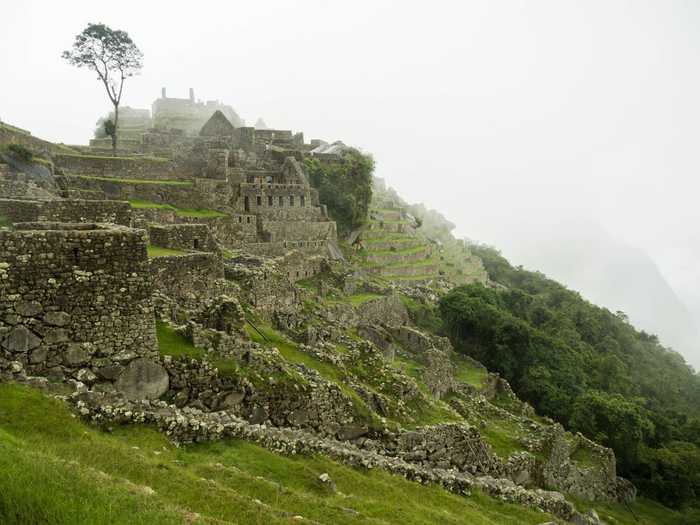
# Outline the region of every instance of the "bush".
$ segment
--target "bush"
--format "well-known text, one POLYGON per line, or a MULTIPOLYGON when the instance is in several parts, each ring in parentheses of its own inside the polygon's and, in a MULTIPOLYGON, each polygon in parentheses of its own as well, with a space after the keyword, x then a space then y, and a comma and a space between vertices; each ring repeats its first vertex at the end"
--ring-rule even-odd
POLYGON ((32 160, 34 156, 33 152, 26 147, 20 144, 9 144, 7 147, 8 152, 14 157, 19 160, 26 162, 28 162, 32 160))
POLYGON ((371 156, 362 153, 352 148, 343 155, 341 162, 335 163, 322 162, 315 158, 305 158, 305 165, 311 185, 319 191, 319 199, 321 203, 326 205, 330 215, 337 223, 339 233, 346 233, 363 224, 367 219, 369 207, 372 196, 372 174, 374 170, 374 161, 371 156))

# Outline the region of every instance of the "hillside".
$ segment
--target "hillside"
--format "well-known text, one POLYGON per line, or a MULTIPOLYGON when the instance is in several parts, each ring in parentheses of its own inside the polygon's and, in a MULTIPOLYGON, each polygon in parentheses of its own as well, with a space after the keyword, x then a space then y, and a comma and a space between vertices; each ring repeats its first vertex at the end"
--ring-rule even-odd
POLYGON ((679 357, 662 349, 657 341, 549 280, 511 268, 495 251, 454 239, 450 222, 434 211, 408 204, 377 180, 372 188, 372 159, 353 148, 320 148, 297 132, 205 124, 198 136, 152 131, 132 140, 121 157, 108 157, 82 146, 65 151, 6 128, 0 166, 0 448, 0 518, 7 523, 278 523, 305 521, 316 523, 691 523, 695 489, 693 473, 672 468, 693 455, 677 438, 692 434, 699 391, 696 379, 679 357), (662 428, 664 409, 673 408, 675 421, 662 441, 635 443, 652 451, 643 465, 659 469, 645 478, 614 437, 573 417, 584 393, 595 411, 598 390, 622 395, 623 421, 662 428), (612 377, 617 361, 598 360, 588 375, 598 344, 618 345, 619 373, 612 377), (520 337, 537 344, 537 364, 520 360, 532 350, 520 337), (663 489, 689 488, 677 498, 662 498, 663 489), (562 341, 551 346, 553 326, 562 341), (627 372, 634 383, 620 390, 627 372), (651 501, 654 496, 677 511, 651 501), (333 196, 334 183, 345 191, 333 196))
POLYGON ((529 269, 536 269, 578 291, 593 303, 604 306, 613 311, 622 310, 634 325, 650 333, 658 335, 663 343, 684 355, 691 364, 697 364, 700 353, 698 346, 699 334, 688 308, 684 302, 667 282, 649 255, 641 249, 633 247, 615 239, 594 223, 583 221, 541 225, 530 223, 528 233, 514 234, 508 245, 508 254, 511 259, 529 269))

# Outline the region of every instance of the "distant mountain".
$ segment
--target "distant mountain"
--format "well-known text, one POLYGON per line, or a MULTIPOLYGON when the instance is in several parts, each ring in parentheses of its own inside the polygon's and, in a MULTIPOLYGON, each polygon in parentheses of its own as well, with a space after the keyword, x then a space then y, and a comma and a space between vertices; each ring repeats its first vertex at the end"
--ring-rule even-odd
POLYGON ((683 354, 687 361, 700 369, 700 335, 689 310, 666 280, 648 253, 614 238, 593 222, 580 221, 539 228, 530 228, 526 234, 515 236, 502 244, 506 249, 504 253, 514 262, 532 270, 537 270, 579 292, 588 300, 614 311, 622 310, 637 328, 658 335, 662 343, 683 354))

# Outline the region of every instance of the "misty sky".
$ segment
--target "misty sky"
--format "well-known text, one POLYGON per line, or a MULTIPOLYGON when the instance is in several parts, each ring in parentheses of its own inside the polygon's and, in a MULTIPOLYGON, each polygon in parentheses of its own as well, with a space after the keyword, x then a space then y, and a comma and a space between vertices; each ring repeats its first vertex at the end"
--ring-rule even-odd
POLYGON ((700 119, 700 3, 691 1, 454 1, 256 2, 44 2, 27 1, 4 4, 0 21, 0 118, 50 140, 86 144, 98 116, 109 111, 106 96, 92 73, 72 68, 58 57, 87 22, 101 22, 128 31, 146 56, 142 75, 127 82, 123 105, 147 108, 165 85, 170 96, 186 97, 190 86, 199 98, 229 102, 250 125, 260 116, 272 127, 305 131, 306 138, 340 139, 374 154, 378 172, 409 201, 423 201, 457 223, 459 234, 498 246, 508 255, 518 255, 515 246, 527 240, 528 229, 536 228, 540 236, 571 221, 593 221, 613 237, 646 250, 681 297, 700 320, 700 234, 698 126, 700 119))

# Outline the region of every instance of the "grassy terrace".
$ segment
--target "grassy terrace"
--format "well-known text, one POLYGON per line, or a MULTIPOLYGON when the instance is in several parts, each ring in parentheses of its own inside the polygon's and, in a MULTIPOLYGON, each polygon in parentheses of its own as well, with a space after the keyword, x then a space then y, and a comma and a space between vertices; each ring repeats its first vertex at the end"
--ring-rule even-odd
POLYGON ((428 250, 428 246, 424 244, 413 247, 404 249, 394 250, 379 250, 375 251, 373 250, 368 253, 374 256, 388 256, 395 255, 399 256, 404 255, 410 255, 426 251, 428 250))
POLYGON ((436 274, 428 274, 412 275, 408 276, 404 275, 395 275, 389 274, 384 276, 387 280, 394 281, 400 281, 404 282, 415 281, 423 281, 437 278, 436 277, 436 274))
POLYGON ((481 387, 483 382, 487 375, 486 369, 480 368, 473 365, 468 362, 462 357, 458 357, 455 361, 456 369, 455 377, 460 381, 473 386, 477 388, 481 387))
POLYGON ((28 388, 4 383, 0 389, 0 522, 10 525, 21 524, 83 525, 101 523, 146 525, 183 524, 252 525, 297 523, 297 516, 323 524, 404 524, 408 525, 445 524, 497 525, 536 524, 552 520, 552 516, 495 500, 476 492, 469 497, 456 496, 436 487, 420 485, 380 471, 361 472, 317 456, 280 456, 254 445, 238 440, 174 447, 159 433, 142 426, 118 427, 107 433, 86 425, 73 417, 61 403, 28 388), (338 493, 329 493, 318 484, 318 475, 328 473, 337 485, 338 493))
POLYGON ((379 298, 384 297, 382 295, 369 293, 359 294, 352 295, 347 298, 351 305, 355 307, 360 306, 365 303, 379 298))
POLYGON ((188 187, 193 185, 192 181, 174 180, 158 180, 138 179, 134 179, 110 177, 104 177, 84 175, 71 175, 69 176, 88 180, 94 180, 126 184, 152 184, 174 186, 179 186, 188 187))
POLYGON ((226 217, 229 216, 225 213, 214 210, 206 209, 194 209, 178 208, 169 204, 165 204, 142 200, 134 199, 128 201, 133 209, 161 209, 172 210, 180 217, 209 218, 226 217))
POLYGON ((368 239, 362 239, 363 244, 370 246, 373 244, 377 244, 387 242, 391 242, 396 244, 405 243, 409 243, 417 241, 416 237, 403 234, 391 234, 382 236, 372 237, 368 239))
POLYGON ((166 158, 151 156, 125 157, 121 156, 101 155, 86 155, 75 153, 66 153, 61 156, 97 160, 104 160, 125 162, 134 162, 145 161, 151 163, 158 163, 165 164, 171 161, 166 158))
POLYGON ((409 224, 409 221, 403 219, 395 220, 383 220, 381 221, 373 219, 369 219, 368 223, 373 224, 379 224, 381 223, 386 225, 387 224, 409 224))
POLYGON ((187 252, 182 251, 173 249, 165 248, 151 245, 147 245, 147 252, 149 257, 175 256, 187 255, 187 252))

